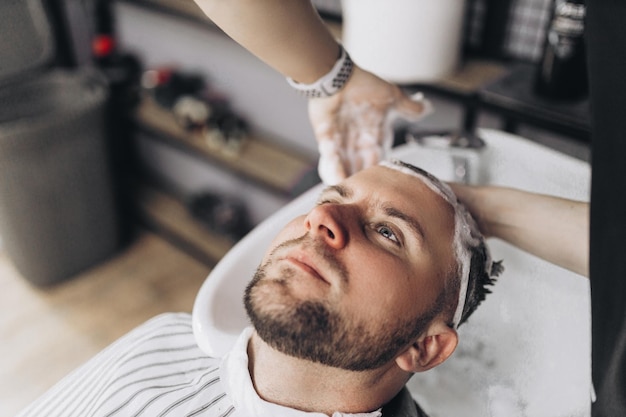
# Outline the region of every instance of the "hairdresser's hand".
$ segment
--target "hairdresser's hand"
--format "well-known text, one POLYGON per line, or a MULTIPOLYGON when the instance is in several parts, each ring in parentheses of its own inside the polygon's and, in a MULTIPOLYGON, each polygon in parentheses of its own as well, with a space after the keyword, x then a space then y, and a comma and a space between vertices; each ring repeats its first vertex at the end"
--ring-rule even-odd
POLYGON ((397 87, 366 71, 355 66, 352 76, 346 85, 339 93, 327 98, 309 99, 309 115, 318 143, 320 157, 318 169, 321 178, 325 184, 335 184, 353 173, 379 162, 391 147, 393 139, 392 122, 399 117, 413 122, 420 119, 430 112, 430 103, 419 95, 411 99, 397 87))
POLYGON ((485 238, 494 237, 494 232, 491 228, 492 225, 488 216, 484 212, 486 211, 485 207, 488 207, 489 198, 492 194, 489 188, 485 187, 475 186, 452 182, 447 183, 455 194, 457 198, 465 207, 470 213, 476 222, 479 229, 485 238))
POLYGON ((474 217, 483 235, 501 239, 519 248, 550 262, 582 275, 589 276, 589 203, 499 186, 470 186, 454 183, 448 183, 458 198, 474 217))

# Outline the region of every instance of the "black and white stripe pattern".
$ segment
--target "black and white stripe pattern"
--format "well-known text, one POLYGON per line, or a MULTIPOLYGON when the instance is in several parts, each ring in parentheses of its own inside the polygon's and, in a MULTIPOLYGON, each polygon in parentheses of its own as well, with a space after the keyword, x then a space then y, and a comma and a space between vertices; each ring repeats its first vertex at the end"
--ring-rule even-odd
POLYGON ((198 348, 193 334, 190 314, 164 314, 145 323, 111 345, 81 367, 69 375, 21 413, 18 417, 43 416, 83 417, 158 416, 231 416, 235 410, 226 394, 219 375, 220 359, 210 358, 198 348))
MULTIPOLYGON (((234 348, 225 360, 209 357, 200 350, 193 335, 191 315, 169 313, 155 317, 118 340, 62 380, 36 401, 20 413, 17 417, 167 417, 249 417, 253 415, 275 416, 284 415, 303 417, 315 415, 265 402, 255 392, 248 373, 246 349, 250 333, 245 331, 240 338, 241 346, 234 348), (232 403, 236 397, 241 405, 236 411, 232 403), (235 378, 238 383, 229 385, 228 378, 235 378)), ((412 399, 410 393, 405 389, 383 409, 383 415, 414 417, 424 416, 412 399)), ((333 416, 354 416, 337 412, 333 416)))
POLYGON ((339 57, 331 70, 326 74, 316 81, 310 84, 301 84, 290 78, 286 78, 288 83, 301 94, 308 98, 316 98, 329 97, 340 91, 347 83, 354 69, 354 64, 349 55, 342 45, 339 45, 340 49, 339 57))

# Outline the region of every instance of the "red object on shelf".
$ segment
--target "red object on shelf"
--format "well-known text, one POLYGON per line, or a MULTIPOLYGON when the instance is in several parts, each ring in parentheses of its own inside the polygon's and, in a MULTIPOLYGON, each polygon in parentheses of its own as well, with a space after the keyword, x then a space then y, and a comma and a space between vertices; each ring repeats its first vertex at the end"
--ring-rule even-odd
POLYGON ((106 57, 112 54, 115 49, 115 40, 112 35, 96 35, 92 42, 92 51, 95 57, 100 58, 106 57))

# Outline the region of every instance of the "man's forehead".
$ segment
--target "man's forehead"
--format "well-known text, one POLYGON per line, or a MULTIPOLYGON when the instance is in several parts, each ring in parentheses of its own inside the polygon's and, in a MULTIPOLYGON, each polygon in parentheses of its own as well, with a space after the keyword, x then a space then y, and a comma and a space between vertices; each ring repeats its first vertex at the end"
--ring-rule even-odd
POLYGON ((323 199, 330 194, 335 195, 347 200, 357 199, 366 201, 373 206, 386 208, 393 207, 403 210, 407 213, 421 213, 420 217, 425 214, 423 210, 427 205, 439 218, 442 210, 454 212, 454 208, 448 199, 433 184, 429 184, 429 178, 413 175, 407 175, 398 170, 390 169, 382 165, 378 165, 361 171, 338 184, 326 187, 322 192, 321 197, 323 199))
POLYGON ((430 178, 419 175, 406 175, 407 173, 394 169, 390 169, 383 165, 377 165, 359 172, 344 180, 339 184, 328 186, 322 190, 322 195, 333 193, 345 198, 350 198, 358 194, 365 197, 384 196, 389 193, 394 193, 393 198, 399 200, 403 199, 412 200, 419 196, 424 196, 424 192, 428 194, 434 194, 436 199, 442 198, 448 205, 450 202, 436 184, 431 183, 430 178))
POLYGON ((451 202, 449 197, 446 193, 443 184, 435 177, 424 171, 412 171, 411 169, 389 164, 379 164, 376 169, 382 170, 391 175, 392 183, 404 192, 410 198, 416 195, 418 192, 423 195, 424 191, 429 194, 433 193, 439 197, 444 199, 447 203, 451 202))
POLYGON ((449 187, 437 178, 428 172, 420 168, 397 160, 391 161, 383 161, 378 165, 406 176, 404 178, 408 177, 417 180, 443 199, 453 207, 457 199, 449 187))

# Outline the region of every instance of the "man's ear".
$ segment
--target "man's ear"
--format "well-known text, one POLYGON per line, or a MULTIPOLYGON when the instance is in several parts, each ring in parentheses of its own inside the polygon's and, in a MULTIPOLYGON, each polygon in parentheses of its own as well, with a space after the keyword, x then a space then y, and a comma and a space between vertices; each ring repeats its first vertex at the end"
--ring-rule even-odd
POLYGON ((446 325, 444 321, 437 320, 428 327, 430 328, 416 339, 414 343, 396 357, 396 364, 404 371, 412 373, 425 371, 434 367, 444 362, 454 351, 458 342, 458 334, 455 330, 446 325))

